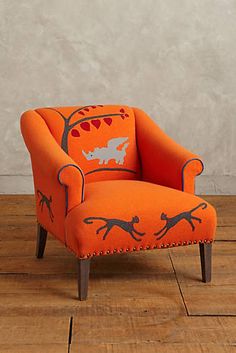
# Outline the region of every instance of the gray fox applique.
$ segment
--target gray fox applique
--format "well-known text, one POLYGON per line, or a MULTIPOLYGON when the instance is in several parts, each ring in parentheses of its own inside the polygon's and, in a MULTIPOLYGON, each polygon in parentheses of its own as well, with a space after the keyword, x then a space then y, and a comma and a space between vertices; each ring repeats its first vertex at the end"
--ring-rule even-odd
POLYGON ((97 147, 93 150, 95 151, 89 151, 87 154, 86 152, 82 150, 83 155, 84 155, 87 160, 92 160, 99 159, 99 164, 108 164, 109 161, 113 159, 117 162, 115 163, 120 165, 124 163, 124 158, 126 155, 126 149, 130 143, 126 142, 128 139, 128 137, 117 137, 119 138, 114 138, 109 140, 106 147, 97 147), (119 146, 124 143, 124 144, 121 149, 118 150, 117 147, 119 147, 119 146))

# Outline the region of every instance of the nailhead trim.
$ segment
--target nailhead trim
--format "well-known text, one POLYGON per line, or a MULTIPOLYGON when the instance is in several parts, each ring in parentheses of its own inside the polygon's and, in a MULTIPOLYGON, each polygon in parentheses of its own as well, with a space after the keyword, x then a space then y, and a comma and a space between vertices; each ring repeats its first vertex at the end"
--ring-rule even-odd
MULTIPOLYGON (((184 246, 194 244, 200 244, 209 243, 209 244, 213 242, 213 238, 212 240, 208 240, 204 239, 206 240, 202 240, 196 241, 198 240, 180 242, 176 243, 175 242, 171 243, 163 244, 150 245, 144 246, 146 247, 140 246, 138 249, 137 247, 122 249, 124 248, 109 250, 97 252, 93 252, 92 254, 88 253, 87 255, 81 255, 78 257, 82 259, 86 258, 90 258, 90 257, 102 255, 107 254, 111 254, 119 252, 121 253, 125 251, 125 252, 129 252, 136 251, 154 249, 161 248, 165 248, 181 246, 181 245, 184 246)), ((74 251, 68 247, 68 249, 76 255, 74 251)))

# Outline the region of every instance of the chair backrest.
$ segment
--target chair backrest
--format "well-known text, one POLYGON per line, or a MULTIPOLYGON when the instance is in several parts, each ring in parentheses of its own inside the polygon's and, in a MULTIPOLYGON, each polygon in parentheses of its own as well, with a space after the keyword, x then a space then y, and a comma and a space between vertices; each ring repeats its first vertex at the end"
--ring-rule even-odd
POLYGON ((81 106, 49 108, 44 108, 36 109, 36 112, 43 118, 52 134, 61 147, 80 167, 84 173, 86 182, 114 179, 139 179, 140 167, 136 142, 135 125, 135 117, 132 108, 126 106, 98 105, 92 105, 90 106, 81 106))

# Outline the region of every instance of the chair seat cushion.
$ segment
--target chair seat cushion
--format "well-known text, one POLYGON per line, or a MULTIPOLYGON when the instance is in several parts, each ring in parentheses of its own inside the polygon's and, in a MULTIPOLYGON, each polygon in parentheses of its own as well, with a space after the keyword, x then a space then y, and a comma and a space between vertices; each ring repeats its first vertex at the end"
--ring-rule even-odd
POLYGON ((216 216, 214 208, 204 200, 194 195, 158 185, 141 181, 123 180, 103 181, 86 184, 85 189, 85 201, 70 211, 66 218, 65 225, 65 244, 80 258, 84 258, 97 255, 103 255, 118 252, 133 251, 145 249, 162 248, 173 246, 192 244, 200 242, 211 242, 215 233, 216 221, 216 216))

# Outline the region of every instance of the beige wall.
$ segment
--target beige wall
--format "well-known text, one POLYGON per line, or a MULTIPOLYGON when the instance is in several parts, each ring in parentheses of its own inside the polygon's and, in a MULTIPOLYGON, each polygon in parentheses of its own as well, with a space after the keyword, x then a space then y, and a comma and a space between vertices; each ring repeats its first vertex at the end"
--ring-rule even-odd
POLYGON ((198 193, 235 193, 236 163, 235 157, 236 145, 235 141, 236 103, 236 0, 0 0, 0 108, 0 192, 32 192, 30 161, 19 132, 19 117, 21 112, 32 107, 55 105, 71 105, 93 103, 121 103, 140 107, 150 114, 163 129, 180 143, 203 156, 205 163, 205 175, 198 180, 198 193))

